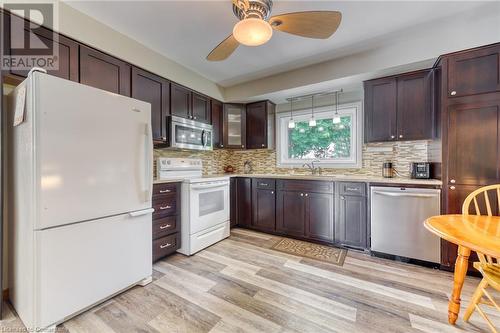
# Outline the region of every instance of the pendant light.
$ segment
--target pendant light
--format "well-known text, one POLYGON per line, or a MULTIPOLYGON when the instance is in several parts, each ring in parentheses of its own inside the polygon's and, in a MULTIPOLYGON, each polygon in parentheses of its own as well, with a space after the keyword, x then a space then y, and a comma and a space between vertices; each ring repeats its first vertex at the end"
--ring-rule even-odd
POLYGON ((314 116, 314 95, 312 95, 311 98, 311 110, 312 114, 310 119, 309 122, 309 126, 312 127, 316 127, 317 124, 315 119, 314 116))
POLYGON ((290 115, 291 115, 290 119, 288 123, 288 128, 290 129, 294 129, 295 127, 295 123, 293 117, 293 98, 294 97, 290 98, 290 115))
POLYGON ((335 91, 335 96, 334 94, 335 100, 335 114, 333 119, 332 120, 333 124, 339 124, 341 121, 340 114, 339 116, 338 109, 338 91, 335 91))

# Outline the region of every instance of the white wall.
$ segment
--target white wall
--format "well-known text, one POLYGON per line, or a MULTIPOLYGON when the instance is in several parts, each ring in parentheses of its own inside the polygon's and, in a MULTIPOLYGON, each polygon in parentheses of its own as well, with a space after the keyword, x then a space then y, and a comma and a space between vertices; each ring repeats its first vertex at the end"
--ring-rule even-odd
POLYGON ((99 22, 77 10, 61 2, 59 4, 59 32, 81 42, 96 48, 166 78, 217 99, 224 100, 223 89, 213 82, 185 67, 148 48, 140 43, 99 22))
POLYGON ((500 2, 492 2, 475 10, 429 24, 400 32, 385 43, 374 49, 368 51, 313 65, 226 88, 225 93, 225 99, 229 101, 240 101, 250 99, 255 99, 255 96, 275 96, 284 91, 290 90, 307 89, 308 86, 317 85, 323 82, 334 82, 335 80, 354 81, 346 79, 360 77, 366 79, 387 74, 387 69, 414 63, 430 63, 441 55, 469 48, 500 42, 500 2))

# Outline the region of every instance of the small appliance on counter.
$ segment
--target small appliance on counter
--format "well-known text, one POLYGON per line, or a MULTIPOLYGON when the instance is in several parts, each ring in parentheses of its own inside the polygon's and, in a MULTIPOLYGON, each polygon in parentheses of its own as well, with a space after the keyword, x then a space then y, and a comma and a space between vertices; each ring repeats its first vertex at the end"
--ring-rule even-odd
POLYGON ((393 165, 393 163, 389 161, 387 161, 383 163, 382 172, 382 176, 385 178, 393 178, 395 175, 395 171, 393 165))
POLYGON ((430 163, 426 162, 413 162, 412 161, 410 171, 412 180, 413 179, 429 179, 431 178, 430 171, 430 163))

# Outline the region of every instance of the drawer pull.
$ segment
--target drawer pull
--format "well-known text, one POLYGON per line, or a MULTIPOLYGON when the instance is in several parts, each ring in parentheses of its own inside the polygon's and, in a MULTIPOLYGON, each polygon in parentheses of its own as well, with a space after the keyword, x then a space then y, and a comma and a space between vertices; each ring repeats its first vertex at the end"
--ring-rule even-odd
POLYGON ((165 189, 167 190, 161 190, 158 192, 162 194, 165 193, 169 193, 172 191, 169 189, 165 189))
POLYGON ((160 209, 161 210, 171 209, 173 207, 169 205, 165 206, 161 206, 160 209))
POLYGON ((260 183, 259 186, 269 186, 269 184, 265 183, 260 183))
POLYGON ((172 227, 172 225, 171 224, 168 224, 160 226, 160 229, 163 229, 161 230, 172 227))
POLYGON ((173 245, 171 243, 167 243, 163 245, 160 245, 160 249, 168 248, 169 247, 173 245))
POLYGON ((359 189, 357 188, 346 187, 346 190, 349 191, 359 191, 359 189))

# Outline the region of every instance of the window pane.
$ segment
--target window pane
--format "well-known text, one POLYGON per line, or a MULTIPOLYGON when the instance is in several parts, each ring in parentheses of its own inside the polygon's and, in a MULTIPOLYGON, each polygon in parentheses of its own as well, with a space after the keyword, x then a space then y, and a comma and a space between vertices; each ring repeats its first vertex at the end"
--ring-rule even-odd
POLYGON ((307 121, 297 121, 294 129, 288 129, 288 158, 293 159, 328 159, 349 158, 351 155, 351 133, 352 121, 351 116, 340 116, 340 123, 335 124, 332 119, 318 119, 316 127, 310 127, 307 121))

